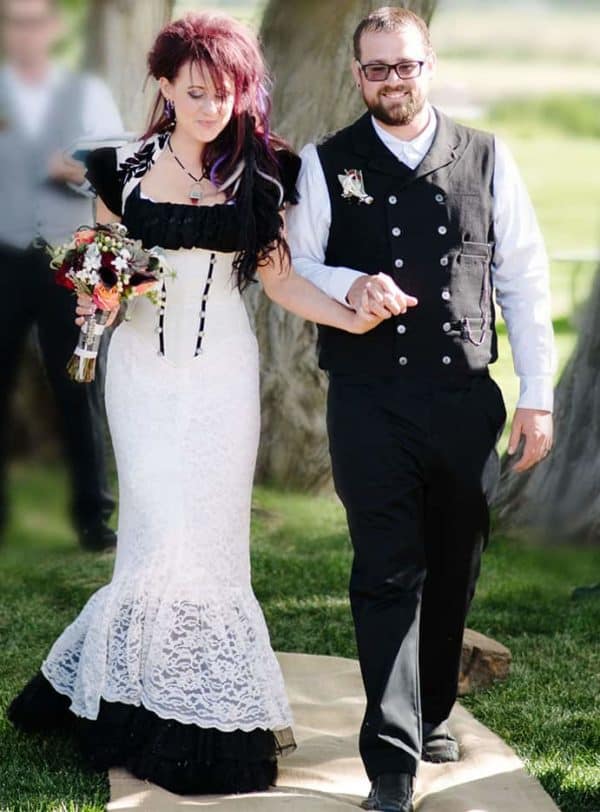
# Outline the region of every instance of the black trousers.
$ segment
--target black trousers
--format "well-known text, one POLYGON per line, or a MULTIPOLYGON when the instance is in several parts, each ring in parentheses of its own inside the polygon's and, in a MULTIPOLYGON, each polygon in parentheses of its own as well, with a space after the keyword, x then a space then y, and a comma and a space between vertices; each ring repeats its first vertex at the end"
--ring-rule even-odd
POLYGON ((20 251, 2 244, 0 248, 0 300, 3 304, 0 320, 0 512, 3 521, 6 513, 6 468, 9 407, 23 349, 30 329, 36 325, 43 360, 49 383, 57 403, 67 463, 70 471, 73 491, 72 512, 74 523, 79 529, 110 517, 115 505, 107 485, 105 425, 102 391, 103 356, 99 357, 97 379, 92 385, 72 382, 66 372, 66 366, 76 346, 79 330, 74 321, 74 294, 55 284, 49 265, 49 257, 43 249, 31 247, 20 251))
POLYGON ((354 555, 350 584, 350 598, 367 706, 360 734, 360 752, 370 779, 387 772, 416 772, 421 750, 423 721, 437 724, 447 718, 456 699, 464 624, 479 572, 480 557, 489 533, 489 500, 499 475, 499 460, 494 448, 507 416, 500 390, 488 375, 441 381, 416 380, 403 376, 344 375, 331 373, 328 398, 328 429, 335 487, 347 514, 354 555))

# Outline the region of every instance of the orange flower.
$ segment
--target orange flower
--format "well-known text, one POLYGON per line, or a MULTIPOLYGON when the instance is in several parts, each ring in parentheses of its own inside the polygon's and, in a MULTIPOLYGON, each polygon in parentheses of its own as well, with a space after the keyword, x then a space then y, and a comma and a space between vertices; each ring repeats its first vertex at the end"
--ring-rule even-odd
POLYGON ((158 283, 158 280, 154 280, 150 282, 144 282, 132 287, 131 289, 134 296, 140 296, 157 287, 158 283))
POLYGON ((96 235, 96 231, 87 227, 76 232, 74 236, 75 245, 77 246, 85 244, 91 244, 94 240, 96 235))
POLYGON ((100 310, 110 310, 117 309, 120 304, 120 296, 116 286, 109 288, 105 287, 101 282, 95 288, 92 296, 93 302, 100 310))

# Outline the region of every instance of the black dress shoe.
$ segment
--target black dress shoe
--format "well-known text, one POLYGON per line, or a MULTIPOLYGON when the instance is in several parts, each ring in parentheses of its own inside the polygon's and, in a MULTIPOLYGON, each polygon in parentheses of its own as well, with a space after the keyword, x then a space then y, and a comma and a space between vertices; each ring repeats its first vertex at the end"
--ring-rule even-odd
POLYGON ((85 550, 94 552, 98 552, 115 548, 117 537, 115 531, 102 522, 96 523, 79 528, 78 532, 79 542, 80 546, 85 550))
POLYGON ((368 798, 361 803, 361 807, 366 810, 376 810, 380 812, 415 812, 412 801, 414 777, 408 773, 390 773, 380 775, 373 780, 368 798))
POLYGON ((423 722, 423 730, 422 760, 434 763, 441 763, 456 762, 460 760, 460 752, 458 743, 456 739, 450 732, 446 721, 436 726, 429 723, 423 722))

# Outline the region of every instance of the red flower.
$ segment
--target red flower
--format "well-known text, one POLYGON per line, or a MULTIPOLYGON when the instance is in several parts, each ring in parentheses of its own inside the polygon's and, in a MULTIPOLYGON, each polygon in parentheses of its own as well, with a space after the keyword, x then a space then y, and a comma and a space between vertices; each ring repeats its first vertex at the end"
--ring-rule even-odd
POLYGON ((55 276, 55 281, 57 284, 70 290, 74 290, 75 288, 74 284, 71 278, 67 275, 70 270, 70 265, 66 263, 63 263, 60 268, 56 271, 55 276))

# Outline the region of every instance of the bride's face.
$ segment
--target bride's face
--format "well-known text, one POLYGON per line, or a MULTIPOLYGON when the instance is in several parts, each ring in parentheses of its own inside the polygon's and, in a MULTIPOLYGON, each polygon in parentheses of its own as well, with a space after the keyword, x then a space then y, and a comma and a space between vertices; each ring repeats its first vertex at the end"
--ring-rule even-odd
POLYGON ((172 83, 163 76, 160 80, 161 90, 166 99, 171 100, 175 107, 177 127, 185 131, 187 135, 201 143, 208 143, 216 139, 230 121, 234 104, 234 95, 233 82, 225 76, 222 86, 216 87, 209 71, 196 63, 185 63, 172 83))

